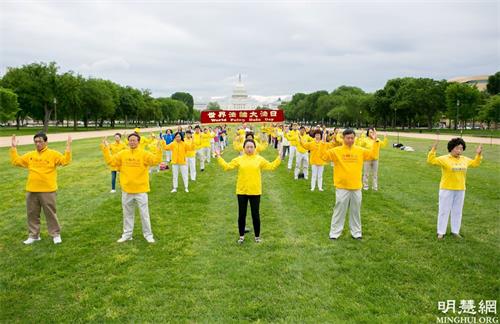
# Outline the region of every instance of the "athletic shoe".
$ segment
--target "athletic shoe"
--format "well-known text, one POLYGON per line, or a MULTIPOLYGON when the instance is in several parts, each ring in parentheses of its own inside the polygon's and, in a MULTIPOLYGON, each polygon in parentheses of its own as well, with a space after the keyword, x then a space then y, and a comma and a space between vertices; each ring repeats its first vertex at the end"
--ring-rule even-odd
POLYGON ((40 241, 41 239, 40 237, 36 238, 28 237, 29 238, 22 242, 27 245, 28 245, 32 244, 37 241, 40 241))
POLYGON ((459 239, 463 239, 463 235, 462 237, 459 233, 451 233, 453 237, 459 239))
POLYGON ((330 240, 334 241, 338 239, 338 238, 333 237, 329 237, 330 240))
POLYGON ((153 237, 147 237, 145 238, 148 243, 155 243, 155 241, 153 237))
POLYGON ((116 190, 113 189, 109 192, 112 193, 116 193, 116 190))
POLYGON ((62 240, 60 235, 53 237, 53 240, 54 244, 58 244, 62 243, 62 240))
POLYGON ((437 237, 438 240, 443 240, 444 239, 444 235, 442 234, 438 234, 437 237))
POLYGON ((171 193, 176 193, 177 191, 177 189, 175 188, 171 190, 171 193))
POLYGON ((351 236, 353 239, 358 240, 362 240, 362 236, 357 237, 351 236))
POLYGON ((255 237, 255 242, 257 243, 261 243, 262 241, 263 240, 259 237, 255 237))
POLYGON ((370 188, 367 187, 363 187, 363 190, 366 191, 370 188))
POLYGON ((189 193, 189 192, 188 188, 185 188, 185 192, 188 193, 189 193))
POLYGON ((319 190, 319 191, 323 192, 324 191, 321 187, 319 190))
POLYGON ((244 241, 244 236, 240 236, 240 237, 237 242, 238 244, 242 244, 244 241))
POLYGON ((130 237, 124 237, 122 236, 121 238, 117 240, 117 243, 121 243, 132 240, 134 238, 130 237))
POLYGON ((311 188, 310 191, 313 192, 314 190, 314 188, 311 188))

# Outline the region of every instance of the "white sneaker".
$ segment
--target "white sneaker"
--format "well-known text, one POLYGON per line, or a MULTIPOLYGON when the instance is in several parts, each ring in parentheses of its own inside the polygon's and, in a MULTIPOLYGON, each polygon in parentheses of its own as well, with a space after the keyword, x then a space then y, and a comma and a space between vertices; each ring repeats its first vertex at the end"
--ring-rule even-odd
POLYGON ((314 190, 314 188, 311 188, 310 191, 313 192, 314 190))
POLYGON ((116 193, 116 190, 113 189, 109 192, 112 193, 116 193))
POLYGON ((185 188, 185 192, 188 193, 189 193, 189 192, 188 188, 185 188))
POLYGON ((58 244, 62 243, 62 240, 60 235, 58 236, 53 237, 53 240, 54 244, 58 244))
POLYGON ((177 189, 175 188, 171 190, 171 193, 173 193, 177 192, 177 189))
POLYGON ((145 238, 148 243, 155 243, 155 241, 153 237, 147 237, 145 238))
POLYGON ((321 188, 319 188, 319 191, 323 192, 324 190, 321 188))
POLYGON ((132 240, 134 238, 130 237, 124 237, 122 236, 121 238, 117 240, 117 243, 121 243, 132 240))
POLYGON ((40 241, 41 239, 40 237, 36 238, 27 237, 29 238, 22 242, 27 245, 28 245, 32 244, 37 241, 40 241))

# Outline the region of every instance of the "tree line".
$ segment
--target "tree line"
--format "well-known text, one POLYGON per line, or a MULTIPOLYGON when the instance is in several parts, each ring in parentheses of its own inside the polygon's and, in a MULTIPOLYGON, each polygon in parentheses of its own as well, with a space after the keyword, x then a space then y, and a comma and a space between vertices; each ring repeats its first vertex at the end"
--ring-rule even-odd
POLYGON ((18 129, 27 117, 43 121, 44 131, 48 129, 49 121, 54 120, 56 124, 71 121, 75 130, 79 122, 83 122, 84 127, 88 127, 91 121, 96 128, 108 123, 114 128, 116 121, 123 121, 126 127, 131 124, 140 125, 146 125, 153 121, 157 124, 167 123, 199 119, 199 113, 194 110, 194 101, 191 94, 184 92, 177 92, 168 97, 154 98, 149 89, 139 89, 129 86, 123 86, 112 81, 93 77, 86 78, 72 71, 61 73, 55 62, 47 63, 42 62, 24 65, 20 67, 10 67, 0 80, 0 122, 15 120, 18 129))
POLYGON ((493 122, 496 128, 500 120, 500 71, 489 77, 486 91, 480 91, 473 85, 426 78, 419 78, 407 77, 388 80, 383 89, 379 89, 373 93, 367 93, 358 87, 348 86, 341 86, 331 92, 323 90, 308 94, 302 93, 296 93, 289 102, 284 103, 282 107, 288 120, 330 123, 345 126, 353 126, 372 125, 386 127, 406 127, 410 128, 426 126, 430 129, 443 118, 453 121, 454 127, 463 126, 469 123, 473 125, 479 122, 485 122, 489 127, 493 122))

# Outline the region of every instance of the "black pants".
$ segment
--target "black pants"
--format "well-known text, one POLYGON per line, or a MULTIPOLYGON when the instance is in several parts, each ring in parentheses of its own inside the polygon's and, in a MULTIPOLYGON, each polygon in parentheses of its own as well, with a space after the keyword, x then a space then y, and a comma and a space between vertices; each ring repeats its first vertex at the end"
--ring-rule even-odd
POLYGON ((244 236, 245 232, 246 218, 247 211, 248 201, 250 201, 251 213, 255 236, 258 237, 260 236, 260 218, 259 213, 260 199, 260 195, 237 195, 238 201, 238 207, 239 211, 238 224, 239 232, 240 236, 244 236))

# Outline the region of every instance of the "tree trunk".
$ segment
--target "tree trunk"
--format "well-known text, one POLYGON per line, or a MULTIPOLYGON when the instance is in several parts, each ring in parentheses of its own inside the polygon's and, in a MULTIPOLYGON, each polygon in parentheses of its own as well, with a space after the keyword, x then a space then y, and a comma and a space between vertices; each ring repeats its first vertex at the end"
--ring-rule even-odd
POLYGON ((43 132, 46 133, 48 132, 48 125, 50 117, 52 111, 53 110, 48 108, 46 103, 45 102, 44 109, 44 115, 43 128, 43 132))
POLYGON ((18 113, 16 116, 16 129, 19 130, 20 128, 20 116, 18 113))

